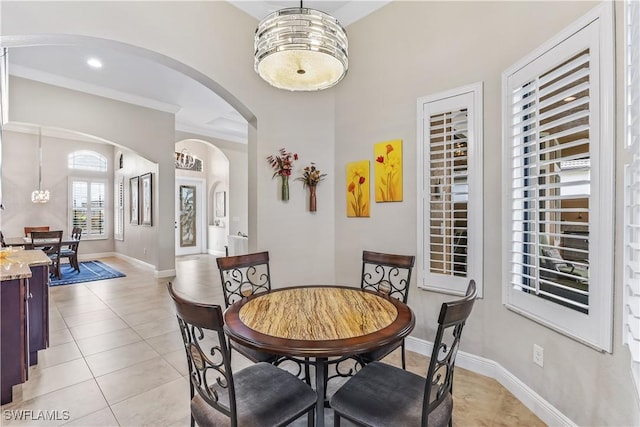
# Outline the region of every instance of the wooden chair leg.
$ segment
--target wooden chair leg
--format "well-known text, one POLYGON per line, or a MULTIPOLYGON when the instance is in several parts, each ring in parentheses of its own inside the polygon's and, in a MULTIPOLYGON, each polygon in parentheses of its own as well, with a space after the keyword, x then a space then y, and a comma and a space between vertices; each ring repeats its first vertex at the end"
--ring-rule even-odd
POLYGON ((401 349, 402 355, 401 353, 402 365, 402 369, 405 370, 406 370, 406 364, 405 345, 405 341, 403 340, 401 345, 401 349))
POLYGON ((340 427, 340 417, 338 413, 334 411, 334 427, 340 427))

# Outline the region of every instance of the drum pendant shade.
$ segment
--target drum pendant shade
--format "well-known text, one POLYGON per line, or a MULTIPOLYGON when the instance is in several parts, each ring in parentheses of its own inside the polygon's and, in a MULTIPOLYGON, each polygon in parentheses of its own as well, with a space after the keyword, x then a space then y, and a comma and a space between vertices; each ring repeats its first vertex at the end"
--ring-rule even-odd
POLYGON ((259 24, 255 33, 255 44, 254 69, 266 81, 274 87, 294 91, 312 91, 325 89, 334 86, 346 75, 348 68, 348 44, 345 30, 334 17, 317 10, 299 7, 281 9, 265 17, 259 24))

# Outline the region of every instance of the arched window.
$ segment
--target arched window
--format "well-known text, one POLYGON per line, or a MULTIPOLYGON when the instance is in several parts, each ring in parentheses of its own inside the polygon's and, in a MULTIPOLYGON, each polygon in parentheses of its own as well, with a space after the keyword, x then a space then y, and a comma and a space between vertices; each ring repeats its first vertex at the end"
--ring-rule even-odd
POLYGON ((99 153, 93 151, 81 150, 70 153, 68 157, 68 165, 69 169, 103 172, 107 172, 107 159, 99 153))

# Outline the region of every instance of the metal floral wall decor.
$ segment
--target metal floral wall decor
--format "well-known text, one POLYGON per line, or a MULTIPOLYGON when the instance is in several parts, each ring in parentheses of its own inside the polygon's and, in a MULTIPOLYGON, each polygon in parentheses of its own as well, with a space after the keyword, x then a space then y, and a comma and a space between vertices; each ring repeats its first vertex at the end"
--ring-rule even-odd
POLYGON ((370 160, 362 160, 364 161, 351 162, 347 164, 346 171, 346 179, 347 217, 370 217, 370 160))
POLYGON ((307 188, 308 186, 310 192, 309 209, 311 212, 315 212, 317 210, 316 187, 327 175, 326 173, 323 174, 316 166, 313 162, 310 165, 305 167, 302 176, 295 179, 302 182, 303 182, 303 187, 307 188))
POLYGON ((298 159, 298 154, 289 152, 285 148, 281 148, 278 155, 268 155, 267 159, 270 165, 274 170, 272 178, 279 176, 281 179, 281 197, 283 201, 289 201, 289 178, 291 175, 293 167, 293 162, 298 159))
POLYGON ((374 149, 374 153, 375 161, 374 165, 375 179, 375 198, 376 202, 389 202, 402 201, 403 193, 402 146, 402 140, 393 140, 375 144, 374 149))

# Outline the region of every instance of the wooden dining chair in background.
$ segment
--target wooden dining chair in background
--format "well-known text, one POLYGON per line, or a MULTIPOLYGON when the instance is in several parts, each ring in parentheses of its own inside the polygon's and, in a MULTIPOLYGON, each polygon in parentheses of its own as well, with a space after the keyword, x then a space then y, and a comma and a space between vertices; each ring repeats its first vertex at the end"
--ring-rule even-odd
POLYGON ((230 425, 235 426, 284 426, 307 414, 309 427, 314 426, 316 394, 309 386, 285 370, 264 362, 254 364, 236 372, 232 372, 230 354, 225 336, 222 309, 219 305, 205 304, 185 299, 175 293, 170 282, 168 286, 169 293, 175 304, 177 317, 186 353, 189 375, 191 403, 191 425, 208 426, 230 425))
POLYGON ((50 227, 48 226, 32 226, 30 227, 24 227, 24 231, 25 237, 30 237, 31 232, 35 231, 39 232, 50 231, 50 227))
MULTIPOLYGON (((412 270, 415 262, 415 256, 390 254, 367 251, 363 251, 362 260, 361 288, 375 291, 400 300, 406 304, 408 299, 408 292, 412 270)), ((373 351, 360 354, 358 358, 365 364, 382 359, 400 346, 401 350, 402 369, 406 369, 405 343, 403 339, 402 341, 373 351)))
POLYGON ((80 268, 78 260, 78 250, 80 241, 82 234, 82 228, 78 227, 73 227, 72 231, 71 236, 75 241, 71 244, 66 247, 61 249, 60 254, 61 259, 68 258, 70 264, 75 270, 79 272, 80 268))
POLYGON ((464 298, 442 304, 438 320, 438 327, 428 368, 426 378, 391 365, 380 362, 373 362, 365 366, 334 393, 330 400, 330 405, 334 410, 334 426, 339 427, 341 418, 345 418, 357 425, 370 426, 434 426, 441 427, 453 425, 452 415, 453 407, 452 391, 455 362, 463 328, 471 312, 477 295, 475 281, 471 280, 469 284, 464 298))
POLYGON ((30 231, 32 246, 33 250, 41 250, 45 252, 52 262, 50 270, 59 280, 62 277, 60 267, 60 258, 61 244, 63 232, 62 230, 56 231, 30 231))

